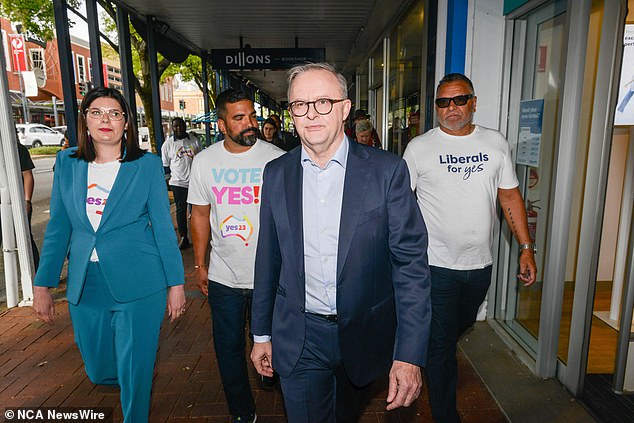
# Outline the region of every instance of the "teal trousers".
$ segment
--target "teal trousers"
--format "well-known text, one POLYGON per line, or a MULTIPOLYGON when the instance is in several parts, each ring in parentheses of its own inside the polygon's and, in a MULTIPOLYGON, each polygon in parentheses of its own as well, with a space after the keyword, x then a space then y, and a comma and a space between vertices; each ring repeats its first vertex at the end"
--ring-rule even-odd
POLYGON ((75 339, 84 362, 86 372, 90 380, 96 384, 120 386, 120 400, 125 423, 147 423, 149 414, 152 381, 161 323, 163 319, 166 305, 166 288, 146 297, 125 303, 115 301, 103 276, 98 263, 91 262, 88 267, 86 279, 78 305, 69 304, 69 310, 73 326, 75 339))

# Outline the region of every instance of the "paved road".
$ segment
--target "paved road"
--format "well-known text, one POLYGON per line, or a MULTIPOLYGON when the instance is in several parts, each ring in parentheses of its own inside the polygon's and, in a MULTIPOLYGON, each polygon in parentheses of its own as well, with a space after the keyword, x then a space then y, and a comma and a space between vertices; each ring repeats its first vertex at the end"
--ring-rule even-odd
MULTIPOLYGON (((53 167, 55 160, 55 156, 44 156, 34 158, 35 169, 33 170, 35 182, 35 188, 32 200, 33 211, 32 220, 32 229, 34 238, 37 245, 41 248, 42 243, 46 226, 49 219, 49 206, 53 177, 53 167)), ((0 253, 0 308, 6 307, 6 293, 4 271, 4 264, 2 255, 0 253)))

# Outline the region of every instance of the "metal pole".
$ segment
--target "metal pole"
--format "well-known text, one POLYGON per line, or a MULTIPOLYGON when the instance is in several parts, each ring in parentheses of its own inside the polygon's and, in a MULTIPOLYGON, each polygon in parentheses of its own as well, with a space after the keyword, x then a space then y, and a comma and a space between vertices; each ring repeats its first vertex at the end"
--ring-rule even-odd
MULTIPOLYGON (((121 72, 121 76, 123 84, 123 92, 133 114, 130 118, 133 122, 137 122, 137 114, 135 92, 134 78, 132 61, 130 37, 130 27, 128 14, 122 6, 117 5, 117 25, 119 45, 119 52, 121 72)), ((143 126, 141 121, 138 126, 143 126)))
POLYGON ((61 74, 67 132, 70 146, 77 146, 77 100, 73 67, 67 11, 67 4, 66 0, 53 0, 57 40, 61 74))
MULTIPOLYGON (((33 297, 32 282, 34 271, 33 259, 27 218, 17 148, 17 141, 14 122, 12 116, 7 77, 6 72, 0 72, 0 193, 2 205, 0 210, 2 214, 3 246, 7 294, 7 307, 13 307, 17 304, 18 292, 16 258, 19 258, 22 287, 23 300, 19 305, 30 305, 33 297), (15 237, 13 232, 15 227, 15 237)), ((0 69, 5 69, 3 46, 0 42, 0 69)))
POLYGON ((60 126, 59 123, 59 116, 57 106, 57 98, 56 96, 52 96, 52 104, 54 116, 55 126, 60 126))
POLYGON ((23 82, 21 70, 18 70, 18 75, 20 91, 22 100, 22 104, 24 121, 25 124, 29 122, 30 121, 26 95, 25 95, 23 82))
MULTIPOLYGON (((204 115, 207 116, 209 115, 209 101, 208 78, 207 66, 208 60, 207 51, 202 51, 201 54, 202 71, 203 89, 204 115)), ((205 124, 205 138, 207 145, 211 145, 211 138, 210 123, 208 119, 206 119, 205 124)))
POLYGON ((147 23, 147 44, 149 60, 152 95, 152 109, 154 131, 155 135, 156 151, 160 154, 164 138, 162 126, 161 101, 159 86, 160 82, 160 77, 158 71, 158 61, 155 38, 154 19, 152 16, 148 16, 146 21, 147 23))
POLYGON ((97 5, 96 0, 86 0, 86 16, 88 25, 90 46, 92 82, 95 87, 104 87, 104 76, 103 72, 100 36, 99 31, 99 25, 97 11, 97 5))

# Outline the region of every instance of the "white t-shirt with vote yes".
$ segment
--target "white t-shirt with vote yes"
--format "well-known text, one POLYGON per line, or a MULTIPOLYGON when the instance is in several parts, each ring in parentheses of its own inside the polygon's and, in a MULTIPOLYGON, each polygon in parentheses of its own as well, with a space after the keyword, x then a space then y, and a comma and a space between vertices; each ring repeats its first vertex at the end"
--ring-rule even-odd
POLYGON ((194 157, 191 170, 187 203, 195 205, 210 205, 211 249, 208 271, 208 279, 233 288, 253 289, 255 254, 258 236, 260 200, 263 168, 268 162, 282 155, 284 151, 265 141, 259 140, 246 152, 236 154, 228 152, 224 146, 224 141, 214 144, 194 157))
MULTIPOLYGON (((92 162, 88 164, 88 181, 86 203, 86 212, 89 220, 95 232, 99 227, 108 197, 111 191, 121 164, 118 160, 112 162, 102 163, 96 163, 92 162)), ((98 255, 96 249, 93 250, 89 261, 95 262, 99 261, 98 255)))
POLYGON ((412 189, 416 189, 417 200, 428 229, 429 241, 428 252, 430 265, 459 270, 469 270, 483 268, 493 263, 491 249, 498 189, 511 189, 519 186, 508 143, 500 132, 476 125, 474 131, 467 136, 453 136, 435 128, 409 142, 403 157, 409 166, 412 189))

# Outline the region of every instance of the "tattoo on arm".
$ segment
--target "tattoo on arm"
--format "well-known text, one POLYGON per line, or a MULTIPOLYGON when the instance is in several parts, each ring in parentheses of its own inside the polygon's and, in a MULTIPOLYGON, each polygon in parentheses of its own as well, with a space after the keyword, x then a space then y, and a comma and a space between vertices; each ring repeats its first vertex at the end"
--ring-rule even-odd
POLYGON ((517 234, 516 229, 516 227, 512 212, 510 207, 507 207, 506 211, 507 209, 508 222, 510 226, 513 233, 516 234, 517 234))

